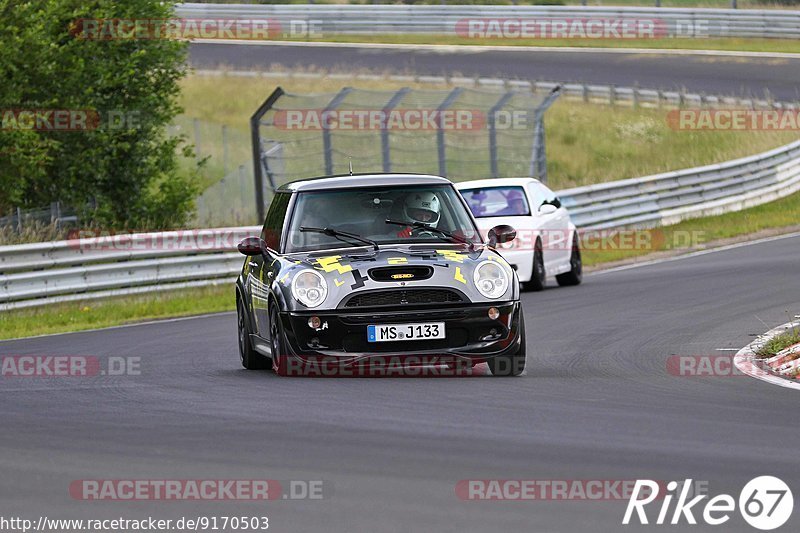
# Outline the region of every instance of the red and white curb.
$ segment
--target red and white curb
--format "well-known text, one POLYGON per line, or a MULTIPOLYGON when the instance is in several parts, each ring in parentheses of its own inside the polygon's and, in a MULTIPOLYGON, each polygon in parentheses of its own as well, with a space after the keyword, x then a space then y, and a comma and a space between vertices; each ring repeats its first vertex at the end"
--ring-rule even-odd
POLYGON ((782 325, 759 336, 751 343, 737 352, 734 358, 734 364, 742 372, 750 376, 767 382, 776 385, 789 388, 800 389, 800 381, 794 377, 800 370, 800 342, 779 352, 774 356, 767 359, 758 358, 756 352, 767 342, 774 337, 794 328, 800 328, 800 322, 794 321, 782 325))

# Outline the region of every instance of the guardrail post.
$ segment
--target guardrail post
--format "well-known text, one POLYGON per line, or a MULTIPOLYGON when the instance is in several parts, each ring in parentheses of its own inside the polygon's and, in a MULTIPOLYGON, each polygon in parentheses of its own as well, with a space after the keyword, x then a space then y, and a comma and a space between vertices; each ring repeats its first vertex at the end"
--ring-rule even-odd
POLYGON ((403 87, 395 93, 383 109, 383 121, 381 125, 381 138, 382 158, 383 172, 387 173, 391 172, 391 159, 389 139, 388 122, 388 115, 399 103, 402 99, 410 90, 408 87, 403 87))
POLYGON ((463 88, 459 87, 455 87, 447 96, 437 109, 437 146, 439 170, 439 174, 442 176, 446 176, 446 153, 444 141, 445 139, 443 127, 442 113, 449 108, 459 95, 463 92, 463 88))
POLYGON ((500 98, 494 106, 490 109, 488 118, 490 163, 490 171, 491 177, 499 177, 497 150, 496 125, 496 115, 514 94, 513 92, 507 92, 500 98))
MULTIPOLYGON (((323 124, 322 127, 323 145, 325 166, 325 171, 326 175, 333 175, 333 158, 331 141, 329 128, 323 124)), ((335 96, 322 112, 322 117, 326 117, 329 112, 335 110, 341 103, 347 95, 353 89, 349 87, 345 87, 335 96)))

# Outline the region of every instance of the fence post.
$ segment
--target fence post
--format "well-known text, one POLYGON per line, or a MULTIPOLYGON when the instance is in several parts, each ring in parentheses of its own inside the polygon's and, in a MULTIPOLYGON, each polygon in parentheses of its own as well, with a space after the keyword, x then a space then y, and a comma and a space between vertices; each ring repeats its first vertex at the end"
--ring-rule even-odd
POLYGON ((195 153, 198 164, 203 159, 201 154, 202 150, 201 143, 201 137, 199 119, 195 118, 194 117, 193 121, 195 153))
POLYGON ((259 224, 264 222, 266 209, 264 203, 264 197, 263 174, 261 166, 261 152, 262 152, 260 131, 261 119, 272 107, 274 104, 284 93, 282 88, 278 87, 259 107, 256 111, 250 118, 251 140, 255 193, 256 211, 258 216, 259 224))
POLYGON ((437 145, 439 169, 439 176, 446 176, 446 152, 444 142, 445 137, 443 127, 442 112, 449 108, 458 96, 463 92, 463 88, 459 87, 455 87, 447 96, 437 109, 437 145))
POLYGON ((497 154, 496 123, 496 115, 514 94, 513 92, 506 92, 490 110, 488 118, 490 163, 490 173, 492 178, 499 177, 497 154))
POLYGON ((544 116, 547 110, 561 94, 561 86, 559 85, 552 89, 550 93, 539 106, 535 111, 534 135, 530 167, 529 172, 530 176, 538 178, 543 183, 547 183, 546 153, 545 144, 545 139, 544 116))
POLYGON ((227 125, 222 124, 222 133, 223 155, 223 174, 228 175, 229 152, 228 151, 228 134, 227 125))
POLYGON ((387 173, 391 171, 391 161, 388 126, 388 115, 394 107, 396 107, 405 95, 411 90, 405 86, 395 93, 383 109, 383 120, 381 126, 381 137, 382 159, 383 172, 387 173))
MULTIPOLYGON (((322 130, 325 167, 325 173, 329 176, 333 174, 333 158, 331 141, 329 128, 323 125, 322 130)), ((352 89, 349 87, 345 87, 333 98, 322 112, 322 117, 327 116, 328 112, 336 109, 352 89)))

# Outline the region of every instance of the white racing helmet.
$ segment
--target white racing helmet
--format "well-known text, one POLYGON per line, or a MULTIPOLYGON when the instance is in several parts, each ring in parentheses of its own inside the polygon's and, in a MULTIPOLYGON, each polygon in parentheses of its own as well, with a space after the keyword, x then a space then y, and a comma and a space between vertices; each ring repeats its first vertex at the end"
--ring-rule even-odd
POLYGON ((413 222, 420 222, 432 227, 437 227, 440 217, 440 201, 433 192, 425 191, 410 193, 406 198, 404 204, 404 214, 407 220, 413 222))

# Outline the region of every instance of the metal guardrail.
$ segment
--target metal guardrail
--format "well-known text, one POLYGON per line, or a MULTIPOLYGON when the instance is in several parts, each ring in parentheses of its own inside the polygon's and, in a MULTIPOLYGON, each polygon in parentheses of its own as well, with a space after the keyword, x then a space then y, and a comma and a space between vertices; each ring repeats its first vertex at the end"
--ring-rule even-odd
POLYGON ((702 107, 740 107, 758 109, 797 109, 800 105, 796 102, 777 101, 769 97, 746 97, 711 95, 689 92, 685 90, 663 90, 612 85, 542 81, 514 80, 498 78, 451 76, 377 74, 360 73, 312 72, 233 70, 201 70, 195 70, 194 75, 216 77, 227 76, 248 78, 314 80, 338 80, 344 82, 376 81, 381 80, 400 83, 415 83, 434 86, 443 85, 457 87, 468 87, 513 90, 529 90, 535 93, 549 93, 560 86, 561 99, 580 100, 587 102, 610 105, 672 108, 683 107, 693 108, 702 107))
POLYGON ((248 227, 177 231, 94 237, 78 237, 61 241, 5 246, 0 246, 0 309, 34 306, 57 302, 162 290, 166 288, 207 285, 227 281, 241 270, 242 257, 236 250, 237 243, 246 236, 260 234, 260 226, 248 227))
POLYGON ((597 229, 637 226, 652 226, 673 224, 685 219, 738 210, 774 200, 800 190, 800 141, 757 155, 714 165, 563 190, 558 193, 577 227, 597 229))
POLYGON ((655 21, 659 36, 693 38, 737 37, 742 38, 800 38, 800 11, 782 10, 751 10, 700 8, 671 8, 603 6, 597 7, 575 6, 515 6, 469 5, 438 6, 298 4, 210 4, 184 3, 177 7, 176 14, 183 18, 208 18, 271 19, 280 36, 304 36, 292 34, 292 28, 300 27, 309 32, 308 37, 330 34, 418 34, 465 35, 467 19, 536 19, 585 20, 590 19, 655 21))
MULTIPOLYGON (((240 270, 243 258, 233 250, 241 237, 260 233, 260 227, 249 227, 142 234, 116 237, 103 237, 0 247, 0 309, 29 307, 62 301, 78 300, 229 282, 240 270)), ((759 155, 715 165, 559 191, 559 195, 578 227, 596 229, 623 227, 650 227, 696 217, 738 210, 768 202, 800 190, 800 141, 759 155)))

